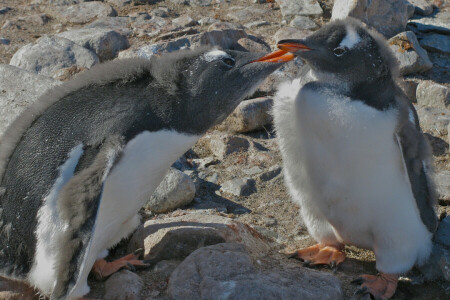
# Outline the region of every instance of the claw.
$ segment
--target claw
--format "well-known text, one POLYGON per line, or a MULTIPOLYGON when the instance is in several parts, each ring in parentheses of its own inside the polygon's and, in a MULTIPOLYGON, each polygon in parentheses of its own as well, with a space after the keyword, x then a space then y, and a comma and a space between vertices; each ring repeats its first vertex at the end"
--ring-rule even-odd
POLYGON ((372 275, 364 275, 352 281, 352 283, 360 284, 360 287, 356 290, 355 294, 369 294, 377 300, 386 300, 391 298, 395 293, 398 281, 398 275, 386 274, 382 273, 376 276, 372 275))
POLYGON ((311 266, 311 262, 312 264, 311 260, 304 260, 303 262, 303 266, 307 267, 311 266))
POLYGON ((333 273, 336 273, 337 271, 337 265, 336 261, 333 260, 330 264, 330 267, 333 273))
POLYGON ((138 248, 140 249, 135 250, 133 254, 137 256, 139 258, 141 255, 142 253, 143 255, 144 249, 142 248, 138 248))
POLYGON ((129 271, 135 272, 136 270, 135 266, 130 263, 131 262, 126 262, 126 269, 131 270, 129 271))

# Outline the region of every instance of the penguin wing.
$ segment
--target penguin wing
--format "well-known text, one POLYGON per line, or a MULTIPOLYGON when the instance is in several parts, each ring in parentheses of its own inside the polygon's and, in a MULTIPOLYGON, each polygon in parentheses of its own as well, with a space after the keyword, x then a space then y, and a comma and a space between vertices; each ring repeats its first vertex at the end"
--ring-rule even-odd
POLYGON ((430 232, 435 232, 437 225, 437 217, 435 211, 436 195, 434 186, 431 177, 431 168, 430 164, 431 156, 431 152, 430 147, 419 127, 417 115, 413 106, 407 106, 408 120, 402 123, 397 130, 395 137, 398 143, 401 153, 406 173, 410 182, 412 192, 419 210, 421 219, 430 232))
POLYGON ((84 152, 77 165, 74 176, 70 179, 60 192, 58 202, 58 207, 61 219, 66 226, 57 237, 57 244, 60 248, 57 254, 56 262, 55 266, 57 278, 57 282, 52 295, 55 299, 64 298, 77 281, 77 278, 84 266, 84 255, 87 250, 91 238, 91 234, 95 225, 95 221, 103 189, 104 182, 108 174, 121 155, 124 143, 122 137, 116 136, 111 136, 103 141, 100 145, 84 147, 84 152))

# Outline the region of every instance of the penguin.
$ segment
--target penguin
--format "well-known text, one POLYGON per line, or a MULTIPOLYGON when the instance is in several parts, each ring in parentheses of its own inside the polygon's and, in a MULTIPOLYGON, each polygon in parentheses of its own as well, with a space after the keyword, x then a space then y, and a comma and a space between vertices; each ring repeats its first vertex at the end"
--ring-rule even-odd
POLYGON ((266 77, 295 55, 287 53, 276 58, 255 61, 261 54, 209 48, 199 48, 195 50, 184 50, 146 60, 137 58, 112 61, 91 69, 45 94, 13 122, 2 137, 0 147, 0 276, 23 281, 36 288, 40 294, 55 299, 78 299, 89 292, 87 278, 91 270, 96 277, 103 278, 124 267, 146 267, 148 262, 139 260, 138 253, 131 254, 113 262, 106 262, 107 250, 131 233, 140 223, 138 212, 161 181, 170 165, 191 147, 211 127, 225 119, 243 98, 251 94, 266 77))
POLYGON ((277 139, 283 160, 285 183, 294 202, 299 203, 301 216, 310 234, 318 244, 295 252, 293 256, 311 265, 325 264, 334 267, 345 260, 344 245, 351 245, 375 251, 377 275, 363 275, 354 282, 360 285, 356 291, 360 294, 370 294, 377 299, 388 299, 395 293, 399 275, 408 271, 416 264, 423 264, 430 255, 432 243, 432 236, 438 224, 435 211, 436 195, 432 179, 432 159, 430 147, 420 128, 416 111, 397 84, 398 74, 398 65, 383 36, 354 19, 349 18, 331 22, 302 40, 290 39, 278 41, 280 52, 288 51, 305 61, 308 69, 305 76, 281 85, 274 101, 273 114, 277 139))

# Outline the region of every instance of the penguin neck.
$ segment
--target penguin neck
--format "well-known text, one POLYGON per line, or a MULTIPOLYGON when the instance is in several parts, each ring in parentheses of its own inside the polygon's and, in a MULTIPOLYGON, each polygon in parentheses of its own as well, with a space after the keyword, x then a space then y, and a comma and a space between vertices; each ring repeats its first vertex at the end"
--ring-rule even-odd
POLYGON ((395 103, 395 94, 396 86, 394 80, 389 76, 384 76, 369 80, 353 83, 349 86, 348 95, 350 98, 364 102, 367 105, 381 111, 386 110, 392 107, 395 103))

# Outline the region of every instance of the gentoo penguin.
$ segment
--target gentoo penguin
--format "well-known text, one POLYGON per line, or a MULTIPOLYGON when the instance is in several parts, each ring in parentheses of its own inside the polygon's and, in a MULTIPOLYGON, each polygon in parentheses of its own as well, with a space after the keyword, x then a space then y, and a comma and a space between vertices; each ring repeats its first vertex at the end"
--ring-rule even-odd
POLYGON ((372 294, 376 299, 388 299, 395 293, 399 275, 411 269, 413 265, 423 263, 430 254, 432 234, 438 222, 434 211, 435 193, 430 177, 431 167, 431 156, 428 144, 420 128, 416 112, 397 85, 397 64, 384 39, 379 35, 354 19, 345 19, 330 23, 303 40, 283 40, 278 43, 281 52, 288 51, 303 59, 310 69, 308 76, 281 86, 275 99, 273 112, 276 132, 284 163, 284 172, 286 184, 294 201, 300 205, 302 218, 309 232, 319 244, 296 252, 294 256, 311 264, 324 264, 337 265, 344 260, 343 246, 347 244, 373 250, 376 256, 376 267, 380 274, 376 276, 364 275, 356 281, 361 284, 359 292, 372 294))
POLYGON ((12 124, 5 134, 0 145, 0 178, 2 193, 0 200, 0 275, 25 281, 53 299, 75 299, 88 293, 87 277, 92 268, 97 276, 104 277, 128 265, 146 265, 136 255, 131 254, 117 261, 108 263, 103 259, 107 254, 107 250, 132 232, 140 223, 137 212, 162 180, 169 166, 194 144, 207 129, 221 121, 272 72, 295 55, 290 54, 260 62, 253 61, 263 55, 225 50, 202 48, 169 54, 147 60, 141 59, 118 60, 95 67, 67 83, 55 88, 41 98, 12 124))

